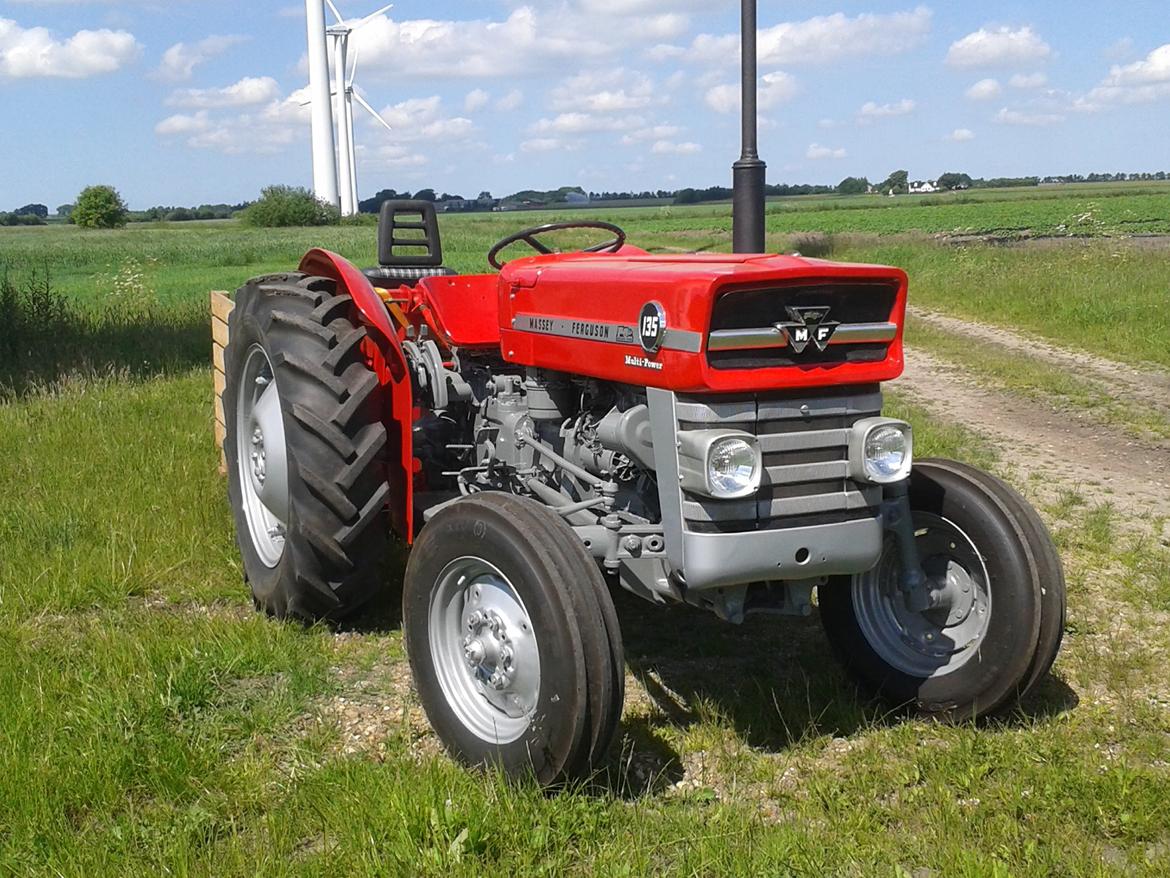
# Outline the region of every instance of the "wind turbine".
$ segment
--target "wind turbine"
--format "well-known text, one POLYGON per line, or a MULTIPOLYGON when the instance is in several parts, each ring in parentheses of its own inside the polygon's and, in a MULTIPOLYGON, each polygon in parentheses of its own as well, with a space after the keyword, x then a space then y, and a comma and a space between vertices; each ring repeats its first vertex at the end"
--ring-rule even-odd
POLYGON ((319 198, 339 206, 344 217, 358 212, 355 145, 352 107, 355 100, 381 124, 389 130, 394 130, 354 88, 357 66, 357 53, 355 49, 352 68, 349 61, 349 36, 392 7, 392 3, 359 20, 346 20, 331 0, 306 0, 309 32, 310 92, 313 111, 314 190, 319 198), (336 20, 334 25, 325 27, 324 5, 329 7, 336 20), (333 83, 331 88, 328 54, 328 40, 332 41, 333 83), (336 97, 336 141, 334 135, 333 97, 336 97))
POLYGON ((392 8, 392 3, 356 21, 347 21, 331 0, 324 0, 337 21, 325 31, 333 41, 334 73, 338 112, 337 128, 339 133, 338 156, 338 167, 341 213, 346 217, 358 212, 358 199, 356 175, 356 151, 354 137, 352 108, 354 99, 381 124, 389 130, 393 129, 354 88, 357 66, 357 53, 355 49, 352 71, 348 60, 350 35, 392 8))

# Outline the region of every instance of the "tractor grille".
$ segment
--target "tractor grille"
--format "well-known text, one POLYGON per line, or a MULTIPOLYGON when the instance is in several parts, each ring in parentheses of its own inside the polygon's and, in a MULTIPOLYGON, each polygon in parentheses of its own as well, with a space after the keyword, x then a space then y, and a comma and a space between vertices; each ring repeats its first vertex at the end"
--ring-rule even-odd
POLYGON ((867 362, 878 362, 884 359, 898 331, 892 319, 898 288, 892 283, 839 283, 826 282, 781 287, 728 291, 718 298, 714 306, 707 355, 709 364, 716 369, 741 369, 867 362), (783 327, 799 323, 791 312, 793 308, 827 310, 826 320, 838 324, 828 346, 822 351, 813 343, 799 353, 790 342, 789 331, 783 327))
POLYGON ((756 434, 762 448, 765 473, 760 491, 755 497, 729 501, 714 500, 688 491, 683 491, 683 517, 686 530, 699 533, 730 533, 821 525, 874 517, 882 497, 881 487, 859 484, 848 477, 848 445, 850 428, 861 419, 881 415, 882 395, 876 385, 826 390, 813 397, 772 394, 728 397, 678 396, 676 407, 680 430, 726 427, 756 434))

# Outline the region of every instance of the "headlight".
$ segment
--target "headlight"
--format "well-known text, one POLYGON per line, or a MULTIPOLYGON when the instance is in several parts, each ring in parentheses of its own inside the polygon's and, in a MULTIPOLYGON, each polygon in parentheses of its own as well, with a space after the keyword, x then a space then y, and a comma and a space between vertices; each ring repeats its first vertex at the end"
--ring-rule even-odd
POLYGON ((681 483, 684 488, 717 499, 737 499, 751 496, 758 491, 762 476, 762 458, 757 439, 748 433, 723 430, 704 430, 700 431, 685 431, 679 434, 679 460, 681 483))
POLYGON ((902 481, 910 475, 913 463, 913 441, 911 426, 904 422, 880 418, 863 420, 854 426, 851 444, 850 464, 853 477, 876 484, 884 485, 902 481))

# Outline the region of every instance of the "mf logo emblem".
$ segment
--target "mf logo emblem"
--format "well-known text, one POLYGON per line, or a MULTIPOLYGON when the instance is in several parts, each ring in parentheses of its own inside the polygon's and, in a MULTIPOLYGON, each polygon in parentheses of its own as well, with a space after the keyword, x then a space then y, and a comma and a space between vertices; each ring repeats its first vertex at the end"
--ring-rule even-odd
POLYGON ((791 306, 786 309, 793 322, 778 324, 778 327, 787 332, 790 346, 796 354, 802 354, 812 344, 820 353, 826 350, 840 324, 828 321, 830 307, 797 307, 791 306))

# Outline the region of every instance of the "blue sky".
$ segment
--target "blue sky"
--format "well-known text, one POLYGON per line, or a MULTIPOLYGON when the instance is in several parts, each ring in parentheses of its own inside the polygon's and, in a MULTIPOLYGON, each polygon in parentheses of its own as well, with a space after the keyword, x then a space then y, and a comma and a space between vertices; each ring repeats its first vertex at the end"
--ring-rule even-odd
MULTIPOLYGON (((795 3, 761 0, 762 149, 771 182, 834 182, 853 174, 879 180, 900 166, 923 180, 952 169, 978 176, 1170 169, 1170 19, 1162 2, 1005 2, 916 4, 883 0, 795 3)), ((353 37, 360 47, 359 89, 396 127, 393 135, 361 115, 357 123, 362 197, 382 188, 435 188, 465 195, 571 185, 593 189, 652 189, 727 183, 738 148, 735 47, 739 4, 730 0, 402 0, 353 37)), ((304 7, 296 0, 0 0, 0 98, 6 135, 0 142, 0 211, 34 201, 57 207, 91 182, 115 184, 133 207, 245 200, 273 182, 310 184, 307 112, 296 93, 306 85, 304 7)), ((364 16, 381 3, 337 0, 346 16, 364 16)))

